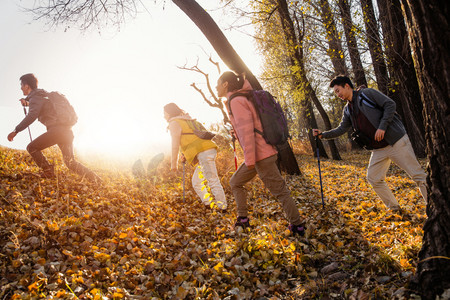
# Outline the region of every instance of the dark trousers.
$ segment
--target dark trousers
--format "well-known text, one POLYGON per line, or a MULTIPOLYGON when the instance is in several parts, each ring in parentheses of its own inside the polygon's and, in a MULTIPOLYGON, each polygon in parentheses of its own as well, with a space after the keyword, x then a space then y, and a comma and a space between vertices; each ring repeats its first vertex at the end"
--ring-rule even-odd
POLYGON ((73 149, 73 142, 74 136, 72 130, 67 127, 52 127, 47 130, 47 132, 41 135, 34 140, 27 146, 27 150, 30 154, 38 166, 44 170, 48 170, 53 169, 53 167, 44 156, 41 151, 56 144, 57 144, 62 153, 64 162, 69 169, 82 176, 86 176, 89 180, 96 180, 97 175, 85 166, 75 160, 73 149))

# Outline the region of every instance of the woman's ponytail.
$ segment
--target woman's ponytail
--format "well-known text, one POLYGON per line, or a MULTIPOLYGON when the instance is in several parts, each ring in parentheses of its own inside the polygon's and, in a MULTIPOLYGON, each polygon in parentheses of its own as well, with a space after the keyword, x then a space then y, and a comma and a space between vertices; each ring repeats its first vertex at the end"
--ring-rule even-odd
POLYGON ((232 92, 233 91, 237 90, 242 89, 245 79, 245 78, 244 74, 240 74, 238 75, 235 73, 231 71, 225 71, 219 78, 219 79, 222 83, 224 82, 228 82, 228 91, 232 92))

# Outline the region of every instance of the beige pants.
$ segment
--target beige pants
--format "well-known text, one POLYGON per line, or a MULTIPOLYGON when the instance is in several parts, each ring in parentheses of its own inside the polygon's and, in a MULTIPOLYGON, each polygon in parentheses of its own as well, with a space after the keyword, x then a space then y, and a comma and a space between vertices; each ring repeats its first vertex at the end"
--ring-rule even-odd
POLYGON ((282 206, 288 220, 292 225, 300 225, 302 222, 299 212, 287 186, 276 165, 277 155, 275 155, 257 162, 256 161, 255 168, 249 170, 243 162, 233 176, 230 181, 231 188, 236 201, 237 211, 237 215, 243 217, 247 217, 248 213, 247 204, 247 191, 243 186, 258 174, 264 184, 275 197, 277 197, 282 206))
POLYGON ((427 201, 426 174, 418 162, 407 134, 406 134, 392 146, 388 146, 381 149, 373 149, 367 172, 367 178, 377 194, 389 209, 399 209, 399 204, 391 191, 385 181, 385 177, 390 165, 391 161, 398 165, 401 168, 417 183, 424 200, 427 201))
POLYGON ((194 173, 192 177, 192 183, 193 187, 200 199, 204 205, 210 206, 210 197, 207 196, 207 190, 204 186, 204 179, 207 179, 207 184, 210 188, 211 192, 214 197, 212 200, 220 209, 227 209, 227 202, 225 194, 217 172, 215 160, 217 153, 217 149, 210 149, 205 151, 204 151, 197 154, 197 158, 199 162, 198 166, 195 169, 194 173), (203 174, 204 178, 200 178, 199 174, 200 170, 203 174))

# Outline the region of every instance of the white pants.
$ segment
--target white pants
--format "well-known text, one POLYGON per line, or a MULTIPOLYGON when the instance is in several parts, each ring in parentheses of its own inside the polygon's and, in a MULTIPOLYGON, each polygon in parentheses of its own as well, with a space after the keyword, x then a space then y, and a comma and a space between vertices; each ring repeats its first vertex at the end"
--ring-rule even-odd
POLYGON ((426 174, 418 162, 407 134, 406 134, 392 146, 388 146, 381 149, 373 149, 367 172, 367 178, 377 194, 388 208, 393 209, 399 208, 399 204, 391 191, 385 181, 385 177, 391 162, 392 161, 405 171, 418 186, 424 200, 427 201, 426 174))
POLYGON ((216 149, 210 149, 205 151, 204 151, 197 154, 197 158, 199 162, 198 166, 195 169, 192 179, 192 184, 194 189, 204 205, 210 206, 211 201, 215 203, 219 209, 227 209, 227 200, 216 169, 215 160, 217 153, 216 149), (203 183, 206 178, 207 184, 209 187, 214 198, 212 199, 205 194, 209 193, 203 183), (200 170, 203 174, 204 179, 199 177, 199 174, 200 170))

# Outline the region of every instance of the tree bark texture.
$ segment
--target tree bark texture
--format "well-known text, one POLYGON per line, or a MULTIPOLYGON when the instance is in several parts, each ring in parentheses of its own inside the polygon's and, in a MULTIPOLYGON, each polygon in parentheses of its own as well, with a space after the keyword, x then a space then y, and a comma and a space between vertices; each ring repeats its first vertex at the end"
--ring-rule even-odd
POLYGON ((414 64, 419 84, 421 97, 423 102, 426 125, 426 131, 427 153, 429 161, 427 182, 429 194, 427 209, 428 218, 424 226, 424 234, 422 248, 419 253, 419 261, 416 272, 416 278, 412 282, 412 286, 418 289, 423 299, 434 299, 450 288, 450 162, 449 150, 450 146, 450 51, 450 2, 438 0, 401 0, 410 38, 414 64))
POLYGON ((373 67, 377 83, 378 88, 382 93, 387 94, 388 92, 388 78, 387 67, 385 61, 380 37, 379 30, 379 26, 377 20, 375 16, 372 0, 360 0, 364 17, 363 17, 366 30, 367 41, 369 49, 370 54, 372 59, 373 67))
POLYGON ((360 86, 363 85, 367 86, 367 82, 361 60, 360 55, 358 50, 356 38, 353 29, 353 25, 350 8, 348 0, 339 0, 339 8, 341 13, 341 17, 342 21, 347 42, 348 49, 353 71, 356 85, 360 86))
POLYGON ((232 70, 239 74, 245 73, 247 78, 254 89, 263 89, 259 82, 234 49, 216 23, 208 13, 194 0, 172 0, 196 25, 202 32, 208 40, 224 63, 232 70))
POLYGON ((416 155, 422 158, 426 157, 425 127, 423 113, 423 106, 420 95, 419 87, 415 71, 408 38, 408 33, 402 11, 400 0, 377 0, 380 16, 380 20, 384 37, 385 51, 390 77, 389 91, 387 95, 393 99, 397 105, 397 112, 401 115, 410 138, 416 155))

